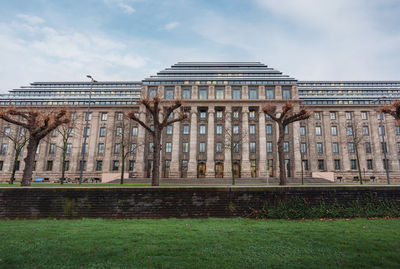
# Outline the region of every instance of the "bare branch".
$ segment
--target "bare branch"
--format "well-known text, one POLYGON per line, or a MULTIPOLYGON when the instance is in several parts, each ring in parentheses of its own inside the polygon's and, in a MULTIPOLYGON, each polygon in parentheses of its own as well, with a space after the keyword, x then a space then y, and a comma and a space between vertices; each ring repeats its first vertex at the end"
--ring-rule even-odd
POLYGON ((138 118, 137 118, 135 114, 137 113, 135 112, 130 112, 128 115, 129 118, 134 121, 138 123, 144 128, 153 136, 154 136, 154 131, 142 121, 138 118))

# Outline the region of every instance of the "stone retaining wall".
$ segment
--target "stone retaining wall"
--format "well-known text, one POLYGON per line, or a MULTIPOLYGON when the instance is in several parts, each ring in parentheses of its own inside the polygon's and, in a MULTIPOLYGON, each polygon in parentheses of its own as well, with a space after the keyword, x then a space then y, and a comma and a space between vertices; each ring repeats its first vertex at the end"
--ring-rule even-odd
POLYGON ((250 213, 252 208, 259 209, 266 204, 275 204, 285 200, 297 197, 305 199, 311 204, 320 202, 346 204, 356 200, 362 201, 367 194, 374 194, 379 200, 390 200, 400 203, 400 186, 330 186, 314 187, 287 186, 283 187, 23 187, 0 187, 0 218, 45 218, 49 217, 60 218, 160 218, 174 217, 178 218, 228 217, 240 216, 245 217, 250 213))

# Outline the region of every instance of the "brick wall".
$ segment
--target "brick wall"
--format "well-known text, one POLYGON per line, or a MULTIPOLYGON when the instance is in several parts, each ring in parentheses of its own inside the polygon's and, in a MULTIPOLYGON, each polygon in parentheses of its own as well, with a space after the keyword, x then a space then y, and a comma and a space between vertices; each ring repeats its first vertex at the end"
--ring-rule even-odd
POLYGON ((323 200, 327 203, 334 203, 345 204, 355 200, 362 201, 366 194, 373 193, 381 200, 390 200, 400 202, 400 186, 346 186, 300 187, 289 186, 287 187, 141 187, 109 187, 105 188, 69 187, 62 188, 52 187, 38 187, 22 188, 6 187, 0 188, 0 218, 44 218, 49 217, 62 218, 69 217, 78 218, 82 217, 95 218, 157 218, 174 217, 181 218, 190 217, 194 218, 201 217, 222 217, 247 216, 250 212, 250 208, 260 209, 267 203, 271 205, 296 197, 304 198, 312 204, 323 200))

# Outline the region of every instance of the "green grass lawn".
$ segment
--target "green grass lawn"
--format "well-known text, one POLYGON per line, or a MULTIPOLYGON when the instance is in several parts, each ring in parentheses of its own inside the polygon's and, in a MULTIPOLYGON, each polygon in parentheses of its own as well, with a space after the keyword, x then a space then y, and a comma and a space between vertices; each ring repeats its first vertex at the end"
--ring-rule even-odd
POLYGON ((72 220, 0 220, 0 268, 293 268, 333 268, 337 267, 360 268, 400 268, 400 219, 381 219, 371 220, 363 219, 323 221, 318 220, 306 221, 235 219, 205 219, 115 220, 94 219, 72 220))

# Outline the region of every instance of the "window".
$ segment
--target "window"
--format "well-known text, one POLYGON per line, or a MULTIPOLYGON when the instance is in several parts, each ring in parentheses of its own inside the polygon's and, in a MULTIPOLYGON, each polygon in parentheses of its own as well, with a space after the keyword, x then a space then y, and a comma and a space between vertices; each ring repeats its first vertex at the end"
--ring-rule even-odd
POLYGON ((89 135, 90 137, 90 127, 85 127, 84 130, 84 136, 88 137, 89 135))
POLYGON ((365 142, 365 148, 366 154, 371 153, 371 146, 370 142, 365 142))
POLYGON ((189 129, 190 131, 189 125, 184 125, 183 128, 183 134, 185 135, 189 134, 189 129))
POLYGON ((330 119, 332 120, 336 120, 336 112, 330 112, 330 119))
POLYGON ((114 171, 118 171, 119 169, 119 160, 113 160, 112 170, 114 171))
POLYGON ((154 149, 153 144, 153 142, 150 142, 149 145, 149 153, 153 153, 154 149))
MULTIPOLYGON (((57 137, 58 132, 57 129, 55 129, 51 132, 51 136, 53 137, 57 137)), ((24 136, 25 134, 25 128, 21 128, 20 131, 20 136, 24 136)))
POLYGON ((98 143, 98 149, 97 153, 100 154, 104 154, 104 143, 98 143))
POLYGON ((350 162, 350 169, 352 170, 356 170, 357 169, 356 166, 356 159, 351 159, 350 162))
POLYGON ((216 113, 216 118, 222 118, 223 116, 223 111, 221 110, 217 110, 216 113))
POLYGON ((167 153, 171 153, 172 149, 172 143, 170 142, 166 142, 165 148, 165 152, 167 153))
POLYGON ((215 91, 215 99, 219 100, 223 100, 224 98, 224 93, 225 89, 223 88, 216 88, 215 91))
POLYGON ((2 143, 1 145, 1 149, 0 154, 5 155, 7 151, 8 144, 6 143, 2 143))
POLYGON ((287 87, 283 88, 282 89, 282 99, 288 100, 286 99, 291 99, 291 88, 285 88, 287 87))
POLYGON ((205 119, 207 115, 207 112, 205 110, 201 110, 200 113, 200 118, 205 119))
POLYGON ((239 134, 239 125, 236 125, 236 123, 233 127, 233 134, 239 134))
POLYGON ((272 124, 267 124, 266 127, 266 134, 268 135, 272 134, 272 124))
POLYGON ((129 164, 128 169, 129 171, 133 171, 134 169, 135 160, 129 160, 129 164))
POLYGON ((182 91, 182 99, 191 99, 191 88, 183 88, 182 91))
POLYGON ((199 131, 200 129, 200 134, 206 134, 206 125, 202 124, 201 126, 200 124, 200 128, 199 131))
POLYGON ((223 126, 219 124, 216 126, 216 134, 222 134, 223 126))
POLYGON ((307 153, 307 147, 306 143, 301 143, 300 146, 300 152, 303 154, 307 153))
POLYGON ((384 116, 383 118, 383 113, 379 113, 378 116, 378 120, 382 120, 381 119, 383 120, 384 116))
POLYGON ((324 160, 320 160, 322 159, 318 160, 318 169, 320 170, 324 170, 325 169, 324 166, 324 160))
POLYGON ((258 88, 252 88, 254 87, 250 88, 249 89, 249 93, 248 91, 249 97, 249 99, 258 99, 258 88))
POLYGON ((287 135, 289 134, 289 126, 287 125, 285 125, 284 134, 287 135))
POLYGON ((156 87, 152 87, 148 89, 148 97, 151 99, 155 97, 156 95, 157 97, 157 89, 156 87))
POLYGON ((285 141, 283 145, 284 147, 284 152, 287 153, 289 152, 289 142, 287 142, 285 141))
POLYGON ((300 126, 300 136, 305 136, 306 134, 306 127, 304 126, 300 126))
POLYGON ((400 142, 397 142, 397 152, 400 153, 400 142))
POLYGON ((66 145, 66 149, 65 153, 68 154, 70 154, 71 153, 72 145, 71 143, 67 143, 66 145))
POLYGON ((351 120, 352 118, 352 112, 345 112, 346 120, 351 120))
POLYGON ((233 118, 237 119, 238 117, 239 119, 239 111, 233 111, 233 118))
POLYGON ((168 100, 173 100, 174 98, 174 88, 165 88, 165 99, 168 100))
POLYGON ((107 112, 101 112, 101 121, 106 121, 107 119, 107 112))
POLYGON ((83 168, 82 169, 82 171, 86 171, 86 162, 84 159, 82 163, 82 160, 80 160, 79 165, 79 169, 83 168))
POLYGON ((208 99, 208 89, 206 88, 199 88, 198 97, 199 99, 204 100, 208 99))
POLYGON ((266 112, 265 115, 265 119, 270 119, 270 117, 266 112))
POLYGON ((367 120, 368 118, 368 112, 367 111, 363 111, 362 110, 361 115, 362 120, 367 120))
POLYGON ((55 152, 55 144, 50 144, 49 147, 49 154, 54 154, 55 152))
POLYGON ((184 153, 188 153, 189 151, 189 143, 187 142, 183 142, 182 147, 182 152, 184 153))
POLYGON ((74 121, 76 116, 75 112, 71 112, 73 113, 70 113, 70 120, 73 121, 74 121))
POLYGON ((233 152, 235 153, 239 153, 239 143, 238 142, 234 142, 233 145, 233 152))
POLYGON ((52 160, 48 160, 46 166, 46 171, 52 171, 53 167, 53 161, 52 160))
POLYGON ((222 151, 222 143, 221 142, 217 142, 216 145, 216 153, 221 153, 222 151))
POLYGON ((16 171, 19 171, 20 167, 20 162, 19 159, 16 163, 15 167, 16 171))
POLYGON ((96 163, 96 171, 102 171, 103 161, 101 160, 97 160, 96 163))
POLYGON ((173 132, 173 126, 172 125, 168 125, 166 129, 166 133, 167 135, 171 135, 173 132))
POLYGON ((232 91, 232 99, 237 100, 241 99, 241 88, 233 88, 232 91))
POLYGON ((256 142, 250 142, 250 153, 256 153, 256 142))
POLYGON ((382 153, 387 153, 388 151, 387 150, 387 146, 386 142, 381 142, 381 145, 382 153))
POLYGON ((372 170, 373 168, 373 163, 372 159, 367 159, 367 168, 368 170, 372 170))
POLYGON ((89 115, 86 111, 85 116, 85 121, 90 121, 91 119, 92 114, 90 111, 89 115))
POLYGON ((321 136, 322 135, 322 131, 321 126, 317 126, 315 127, 316 133, 317 136, 321 136))
POLYGON ((153 131, 154 131, 154 125, 150 125, 150 130, 153 131))
POLYGON ((4 170, 3 169, 3 163, 5 162, 1 161, 0 162, 0 171, 4 170))
POLYGON ((340 166, 340 159, 335 159, 334 162, 334 170, 340 170, 341 169, 340 166))
POLYGON ((266 99, 275 99, 275 89, 273 88, 265 88, 265 93, 266 99))
POLYGON ((137 147, 136 143, 131 143, 130 152, 130 154, 136 154, 137 147))
POLYGON ((381 160, 383 161, 384 168, 385 170, 389 170, 389 159, 385 159, 381 160))
POLYGON ((64 164, 65 164, 64 167, 65 167, 65 171, 68 171, 69 170, 70 162, 69 160, 66 160, 64 164))
POLYGON ((105 137, 106 135, 106 127, 100 127, 99 136, 101 137, 105 137))
POLYGON ((319 112, 314 112, 314 116, 315 120, 321 120, 321 113, 319 112))
POLYGON ((307 171, 308 169, 309 171, 308 164, 308 160, 302 160, 303 168, 303 169, 307 171))
POLYGON ((251 118, 255 118, 255 112, 257 112, 253 109, 249 111, 249 117, 251 118))
POLYGON ((332 145, 332 149, 333 153, 339 153, 339 146, 337 142, 333 142, 332 145))
POLYGON ((115 113, 117 114, 117 121, 122 121, 123 119, 123 114, 124 113, 120 112, 115 113))
POLYGON ((349 142, 348 145, 349 153, 354 153, 355 151, 354 143, 353 142, 349 142))
POLYGON ((379 128, 379 134, 380 136, 385 135, 385 129, 383 125, 380 125, 379 128))
POLYGON ((400 126, 395 126, 395 132, 396 136, 400 136, 400 126))
POLYGON ((67 131, 68 137, 73 137, 74 132, 74 128, 70 127, 70 129, 69 127, 67 131))
POLYGON ((272 153, 273 151, 272 141, 267 141, 266 144, 266 149, 267 153, 272 153))
POLYGON ((132 129, 132 136, 138 136, 138 127, 137 126, 133 126, 132 129))
POLYGON ((352 136, 353 134, 353 126, 347 126, 347 134, 348 136, 352 136))
POLYGON ((200 142, 199 145, 199 152, 201 153, 205 153, 205 148, 206 150, 205 144, 206 146, 205 142, 200 142))
POLYGON ((114 146, 114 154, 119 154, 120 152, 121 144, 119 143, 115 143, 114 146))
POLYGON ((331 135, 333 136, 337 136, 337 132, 338 134, 337 130, 337 126, 331 126, 331 135))
POLYGON ((116 136, 121 136, 122 134, 122 127, 117 127, 116 130, 116 136))
POLYGON ((252 134, 256 134, 256 125, 254 124, 250 124, 249 127, 249 133, 252 134))
POLYGON ((318 142, 317 145, 317 152, 318 154, 322 154, 323 152, 323 146, 322 142, 318 142))
POLYGON ((363 135, 368 136, 369 134, 369 127, 367 126, 363 126, 363 135))
POLYGON ((5 127, 4 130, 4 134, 5 136, 9 136, 10 134, 11 128, 9 127, 5 127))

